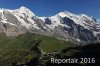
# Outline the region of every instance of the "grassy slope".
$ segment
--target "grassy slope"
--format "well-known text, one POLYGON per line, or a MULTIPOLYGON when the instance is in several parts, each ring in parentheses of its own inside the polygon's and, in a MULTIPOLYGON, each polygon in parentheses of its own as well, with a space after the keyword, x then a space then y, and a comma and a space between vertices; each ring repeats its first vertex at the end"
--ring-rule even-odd
MULTIPOLYGON (((40 56, 39 49, 38 51, 37 46, 45 52, 51 52, 63 50, 62 51, 60 54, 55 55, 56 59, 57 57, 60 58, 76 57, 95 57, 99 63, 100 59, 99 61, 100 55, 100 44, 96 44, 83 46, 79 46, 75 47, 75 45, 74 45, 69 42, 64 41, 56 39, 56 38, 44 36, 43 35, 39 35, 27 33, 14 38, 15 37, 10 37, 8 38, 5 34, 1 33, 3 34, 0 34, 0 66, 11 66, 15 65, 14 66, 18 65, 19 66, 23 66, 23 64, 27 65, 28 66, 36 66, 35 63, 37 64, 38 62, 38 60, 40 56)), ((50 59, 48 58, 47 59, 43 59, 47 61, 50 59)), ((47 64, 49 66, 53 64, 47 64)))
MULTIPOLYGON (((12 66, 12 64, 14 65, 18 65, 29 64, 27 63, 31 64, 30 63, 33 59, 37 60, 34 58, 39 58, 39 55, 41 54, 38 53, 37 46, 39 43, 39 48, 45 52, 52 52, 61 50, 71 46, 73 45, 71 43, 59 40, 52 37, 49 37, 41 35, 32 34, 28 33, 21 35, 17 37, 10 37, 8 38, 5 34, 1 33, 3 34, 0 34, 0 66, 12 66)), ((34 61, 33 63, 35 63, 34 61)))
POLYGON ((39 45, 41 49, 45 52, 51 52, 63 50, 63 49, 74 46, 72 43, 61 40, 56 39, 56 38, 44 36, 40 36, 41 42, 39 45))
POLYGON ((5 37, 7 36, 3 34, 0 34, 0 66, 11 66, 13 64, 20 65, 25 64, 29 62, 33 59, 37 57, 38 56, 37 52, 34 52, 37 50, 32 49, 37 43, 38 45, 39 40, 35 40, 34 36, 30 35, 32 34, 28 35, 30 34, 22 35, 19 36, 15 38, 12 37, 12 38, 5 37))

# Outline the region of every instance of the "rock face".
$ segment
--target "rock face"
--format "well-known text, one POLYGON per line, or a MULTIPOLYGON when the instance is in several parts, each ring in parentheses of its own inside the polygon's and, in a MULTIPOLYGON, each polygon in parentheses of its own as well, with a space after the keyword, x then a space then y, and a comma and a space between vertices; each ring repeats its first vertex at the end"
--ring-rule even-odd
POLYGON ((4 9, 0 9, 0 32, 4 32, 9 36, 16 36, 20 34, 27 33, 25 32, 30 32, 38 34, 46 35, 55 37, 62 40, 70 41, 76 43, 85 44, 92 43, 96 43, 100 41, 100 24, 97 23, 95 19, 84 14, 78 15, 76 15, 72 13, 65 11, 66 12, 61 12, 53 16, 49 17, 39 17, 37 16, 31 11, 27 8, 22 6, 21 8, 14 10, 4 9))

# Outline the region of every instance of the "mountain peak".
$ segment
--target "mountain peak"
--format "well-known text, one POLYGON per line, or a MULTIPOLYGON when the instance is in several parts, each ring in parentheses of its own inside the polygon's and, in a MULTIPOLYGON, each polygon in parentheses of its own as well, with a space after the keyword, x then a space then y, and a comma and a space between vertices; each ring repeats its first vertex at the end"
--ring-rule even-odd
POLYGON ((81 17, 89 18, 89 19, 93 17, 88 16, 85 14, 80 14, 81 17))
POLYGON ((25 9, 23 10, 29 9, 27 7, 23 6, 21 6, 20 9, 25 9))
POLYGON ((58 13, 58 15, 64 17, 70 14, 71 13, 67 11, 63 11, 63 12, 58 13))
POLYGON ((17 10, 21 13, 25 13, 26 14, 30 17, 36 16, 35 15, 31 10, 24 6, 22 6, 17 10))
MULTIPOLYGON (((64 11, 59 13, 54 16, 48 17, 41 17, 35 16, 35 15, 31 10, 26 7, 23 6, 18 9, 12 10, 7 9, 5 10, 3 10, 1 8, 0 15, 1 17, 0 18, 1 22, 0 20, 0 32, 5 32, 9 37, 11 35, 15 36, 23 33, 30 32, 38 34, 46 35, 50 36, 54 36, 63 37, 60 39, 64 39, 64 40, 68 39, 68 41, 72 40, 71 41, 75 40, 75 42, 78 41, 80 43, 82 40, 82 43, 86 43, 93 42, 97 41, 97 42, 100 41, 100 40, 98 40, 98 35, 100 35, 100 25, 94 22, 93 18, 92 18, 84 14, 79 15, 71 13, 67 11, 64 11), (91 38, 95 38, 94 40, 91 38), (82 37, 84 38, 81 38, 82 37)), ((100 36, 99 37, 100 39, 100 36)))
POLYGON ((76 16, 76 15, 68 11, 64 11, 59 13, 55 16, 66 17, 76 16))
POLYGON ((80 16, 81 18, 86 20, 87 19, 93 22, 96 22, 96 20, 92 17, 85 14, 80 14, 80 16))
POLYGON ((68 14, 71 12, 67 11, 64 11, 59 13, 68 14))

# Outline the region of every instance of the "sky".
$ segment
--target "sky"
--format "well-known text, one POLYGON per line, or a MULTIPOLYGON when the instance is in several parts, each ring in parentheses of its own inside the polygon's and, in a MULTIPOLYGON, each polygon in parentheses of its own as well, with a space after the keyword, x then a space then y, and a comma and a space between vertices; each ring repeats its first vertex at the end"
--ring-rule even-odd
POLYGON ((67 11, 77 14, 86 14, 90 16, 92 16, 97 19, 100 20, 100 0, 0 0, 0 8, 12 9, 16 9, 22 7, 20 6, 24 6, 28 8, 32 11, 38 16, 52 16, 58 13, 63 11, 67 11))

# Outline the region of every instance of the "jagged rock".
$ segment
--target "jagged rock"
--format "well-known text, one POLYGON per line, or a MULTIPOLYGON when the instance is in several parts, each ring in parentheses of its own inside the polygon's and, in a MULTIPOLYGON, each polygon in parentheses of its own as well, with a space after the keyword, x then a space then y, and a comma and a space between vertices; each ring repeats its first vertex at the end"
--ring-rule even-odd
POLYGON ((31 11, 27 8, 22 6, 21 8, 13 10, 5 9, 0 9, 0 32, 4 32, 8 35, 6 36, 16 36, 20 34, 22 34, 28 32, 39 34, 51 36, 55 37, 61 40, 64 40, 73 42, 77 44, 77 43, 84 44, 92 43, 96 43, 100 41, 100 23, 99 25, 93 17, 90 17, 84 14, 78 15, 76 15, 72 13, 65 11, 66 12, 61 12, 53 16, 49 17, 39 17, 37 16, 31 11))

